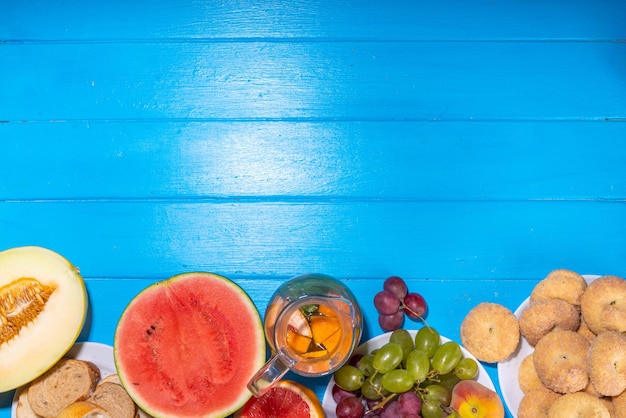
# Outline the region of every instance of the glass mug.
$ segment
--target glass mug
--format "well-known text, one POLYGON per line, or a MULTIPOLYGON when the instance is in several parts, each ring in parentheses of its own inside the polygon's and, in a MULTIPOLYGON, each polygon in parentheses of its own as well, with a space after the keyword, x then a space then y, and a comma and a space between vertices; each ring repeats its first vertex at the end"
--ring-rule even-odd
POLYGON ((360 340, 362 329, 362 316, 360 308, 352 292, 344 285, 330 276, 319 274, 305 274, 291 279, 280 286, 273 295, 267 306, 264 319, 264 329, 266 338, 272 353, 270 359, 249 381, 248 388, 255 396, 260 396, 285 375, 289 370, 306 377, 318 377, 333 373, 349 359, 360 340))

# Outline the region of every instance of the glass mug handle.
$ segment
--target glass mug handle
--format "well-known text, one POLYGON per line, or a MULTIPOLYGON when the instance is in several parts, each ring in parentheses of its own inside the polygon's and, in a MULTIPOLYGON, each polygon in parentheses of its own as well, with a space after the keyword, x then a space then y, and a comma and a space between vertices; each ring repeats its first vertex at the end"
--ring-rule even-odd
POLYGON ((260 397, 286 374, 290 369, 281 361, 279 355, 273 354, 266 364, 251 378, 248 384, 248 388, 255 397, 260 397))

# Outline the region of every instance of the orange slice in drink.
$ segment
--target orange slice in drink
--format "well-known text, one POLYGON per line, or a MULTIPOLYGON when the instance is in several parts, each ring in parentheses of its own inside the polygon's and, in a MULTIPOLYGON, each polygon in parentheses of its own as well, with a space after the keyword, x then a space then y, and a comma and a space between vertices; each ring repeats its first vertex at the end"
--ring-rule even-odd
POLYGON ((320 358, 324 357, 328 355, 328 350, 323 349, 325 350, 319 350, 306 352, 301 354, 301 357, 309 359, 313 359, 320 358))
POLYGON ((323 315, 329 317, 336 317, 336 314, 332 309, 325 305, 319 305, 317 311, 317 312, 319 315, 323 315))
POLYGON ((339 344, 341 340, 342 334, 341 329, 339 329, 334 333, 332 334, 322 342, 322 344, 327 351, 332 353, 339 344))
POLYGON ((310 318, 311 329, 314 340, 316 344, 323 344, 325 340, 332 336, 334 334, 340 331, 340 323, 338 318, 334 317, 330 317, 322 315, 312 315, 310 318))
POLYGON ((308 351, 311 344, 312 338, 300 334, 291 330, 288 330, 286 340, 287 343, 296 353, 301 354, 305 353, 308 351))

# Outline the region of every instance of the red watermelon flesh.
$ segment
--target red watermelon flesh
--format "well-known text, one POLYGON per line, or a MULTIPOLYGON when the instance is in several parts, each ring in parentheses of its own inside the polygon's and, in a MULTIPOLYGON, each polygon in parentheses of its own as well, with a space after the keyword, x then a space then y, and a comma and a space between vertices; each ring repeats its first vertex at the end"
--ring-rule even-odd
POLYGON ((116 367, 121 380, 131 396, 142 409, 156 417, 225 417, 241 407, 251 396, 246 385, 251 377, 265 362, 265 343, 262 325, 257 309, 245 292, 230 280, 210 273, 187 273, 150 286, 134 298, 122 314, 116 330, 114 348, 116 367))

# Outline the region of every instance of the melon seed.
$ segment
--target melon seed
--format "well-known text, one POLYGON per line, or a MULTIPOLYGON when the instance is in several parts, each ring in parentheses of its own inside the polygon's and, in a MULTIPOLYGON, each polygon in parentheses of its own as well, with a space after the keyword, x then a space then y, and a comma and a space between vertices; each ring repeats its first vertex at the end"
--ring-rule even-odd
POLYGON ((46 303, 56 288, 53 286, 44 285, 35 279, 29 278, 21 278, 10 283, 0 288, 0 345, 11 340, 20 333, 21 329, 36 319, 43 309, 46 303))

